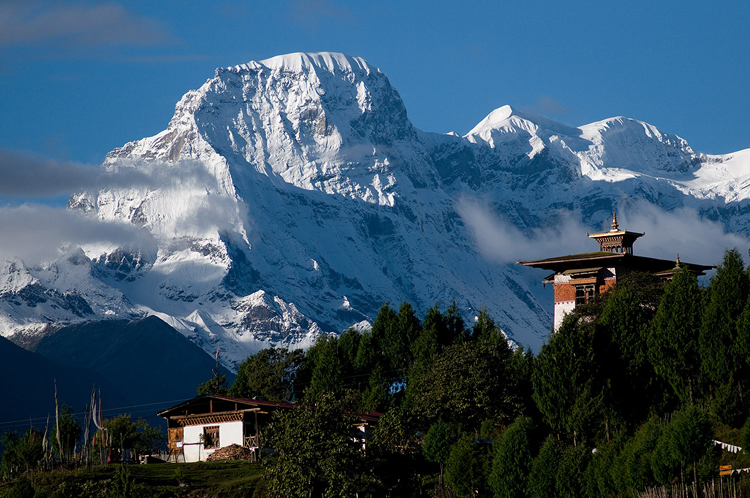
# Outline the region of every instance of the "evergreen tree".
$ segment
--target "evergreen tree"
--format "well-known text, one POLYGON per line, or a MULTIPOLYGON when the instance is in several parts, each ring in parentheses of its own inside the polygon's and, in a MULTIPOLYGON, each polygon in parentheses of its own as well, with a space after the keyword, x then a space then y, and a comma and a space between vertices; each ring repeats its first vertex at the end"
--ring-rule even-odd
POLYGON ((609 496, 621 492, 620 489, 625 489, 625 486, 618 486, 622 473, 616 466, 615 462, 622 445, 622 435, 608 443, 600 444, 592 455, 586 474, 586 485, 589 496, 609 496))
POLYGON ((653 406, 662 398, 662 385, 654 382, 655 373, 647 355, 648 315, 629 287, 621 287, 611 294, 604 307, 596 329, 595 347, 597 356, 596 361, 601 367, 601 380, 604 381, 603 401, 606 412, 605 428, 606 436, 610 437, 610 426, 612 422, 620 420, 632 426, 638 423, 646 417, 653 406))
POLYGON ((415 315, 413 308, 409 303, 403 302, 395 319, 395 326, 387 329, 384 351, 394 372, 397 381, 401 381, 405 378, 408 371, 412 365, 413 358, 411 352, 411 348, 414 343, 421 333, 421 326, 419 320, 415 315))
POLYGON ((471 339, 475 341, 492 341, 494 342, 507 341, 501 329, 489 315, 486 308, 484 308, 479 312, 472 330, 471 339))
POLYGON ((462 343, 468 340, 468 336, 463 319, 461 317, 459 308, 453 300, 449 307, 448 307, 444 316, 447 332, 447 336, 444 342, 441 338, 440 343, 444 345, 462 343))
POLYGON ((674 274, 673 280, 666 285, 664 295, 657 310, 648 338, 649 357, 657 373, 667 381, 682 402, 693 404, 700 376, 699 336, 702 307, 702 293, 698 287, 696 276, 684 268, 674 274))
POLYGON ((217 374, 207 381, 199 385, 196 389, 198 395, 224 395, 228 394, 228 388, 225 374, 217 374))
POLYGON ((291 352, 284 348, 266 348, 247 358, 239 365, 236 379, 229 390, 229 395, 237 397, 256 398, 272 401, 291 401, 294 396, 293 388, 296 372, 303 362, 304 354, 302 350, 298 349, 291 352))
POLYGON ((738 342, 736 320, 741 314, 747 302, 750 280, 745 272, 742 258, 736 249, 725 251, 723 259, 711 281, 700 333, 700 352, 703 372, 711 382, 712 394, 716 401, 714 406, 720 408, 717 412, 725 422, 735 423, 739 417, 744 417, 744 408, 741 403, 735 410, 727 411, 728 404, 735 398, 742 401, 744 396, 738 372, 742 358, 736 356, 737 349, 733 345, 738 342))
POLYGON ((451 342, 447 342, 448 332, 445 321, 436 304, 435 306, 429 309, 424 319, 419 337, 417 338, 412 346, 412 353, 415 365, 428 365, 432 358, 446 345, 451 342))
POLYGON ((336 337, 320 336, 316 341, 315 346, 316 350, 314 366, 312 368, 311 379, 308 394, 313 402, 324 393, 342 394, 344 390, 343 379, 343 369, 342 362, 340 358, 338 339, 336 337))
POLYGON ((563 451, 558 468, 556 476, 556 493, 559 498, 582 498, 585 494, 585 475, 591 456, 591 450, 583 445, 569 447, 563 451))
POLYGON ((533 425, 532 419, 525 417, 519 417, 502 434, 494 454, 492 472, 490 478, 490 483, 496 498, 525 498, 527 491, 527 481, 532 461, 530 453, 530 435, 533 425))
POLYGON ((657 484, 656 480, 653 474, 651 462, 653 452, 657 444, 662 432, 662 425, 659 419, 653 417, 640 427, 625 447, 624 451, 625 457, 623 462, 624 466, 618 470, 627 476, 627 486, 630 490, 639 492, 657 484))
POLYGON ((682 476, 680 463, 672 451, 672 430, 668 424, 662 432, 653 451, 651 459, 651 468, 654 478, 659 485, 668 485, 682 476))
POLYGON ((405 342, 399 333, 397 315, 391 307, 389 303, 385 303, 380 309, 372 325, 371 331, 372 337, 372 342, 371 346, 375 356, 374 361, 384 360, 385 372, 392 381, 400 380, 399 366, 403 364, 401 356, 405 342))
POLYGON ((696 406, 690 405, 672 415, 670 422, 662 432, 655 447, 651 460, 652 470, 655 478, 659 483, 666 484, 679 475, 682 481, 686 483, 685 473, 692 471, 693 482, 697 482, 697 474, 698 464, 704 457, 710 449, 713 429, 705 412, 696 406))
POLYGON ((532 460, 528 482, 528 494, 530 498, 552 498, 556 496, 556 477, 559 464, 562 454, 559 441, 552 437, 548 437, 543 444, 537 456, 532 460))
POLYGON ((371 372, 367 385, 362 393, 362 410, 368 411, 384 412, 389 406, 389 390, 390 386, 386 377, 383 373, 381 365, 377 365, 371 372))
POLYGON ((476 443, 474 437, 470 434, 463 434, 451 448, 445 469, 445 483, 459 496, 483 496, 487 491, 487 478, 484 471, 485 467, 485 461, 488 457, 485 444, 476 443))
POLYGON ((516 413, 529 416, 533 419, 538 420, 542 418, 533 399, 533 387, 532 378, 536 363, 531 349, 524 351, 522 345, 519 345, 512 354, 509 364, 510 375, 509 390, 509 397, 510 403, 514 406, 513 411, 516 413))
POLYGON ((534 389, 533 398, 546 423, 559 434, 565 432, 570 436, 575 445, 591 436, 601 412, 601 389, 597 382, 596 364, 594 360, 593 337, 590 323, 579 319, 577 314, 566 316, 558 332, 551 336, 538 355, 532 377, 534 389))
POLYGON ((371 331, 365 331, 360 338, 356 355, 354 361, 354 367, 357 372, 361 374, 372 372, 376 365, 380 365, 381 369, 386 367, 382 353, 378 348, 378 344, 371 331))
POLYGON ((706 453, 710 447, 713 429, 705 412, 694 406, 689 406, 674 415, 667 431, 670 439, 670 449, 674 459, 678 461, 683 469, 691 465, 693 472, 693 480, 697 483, 697 464, 706 453))

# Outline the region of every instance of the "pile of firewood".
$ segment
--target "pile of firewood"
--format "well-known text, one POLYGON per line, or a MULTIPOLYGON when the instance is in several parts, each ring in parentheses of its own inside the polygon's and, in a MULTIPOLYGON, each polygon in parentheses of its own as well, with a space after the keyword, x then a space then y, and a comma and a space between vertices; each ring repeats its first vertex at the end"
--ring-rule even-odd
POLYGON ((217 450, 207 457, 206 461, 240 460, 253 460, 253 451, 247 448, 234 444, 230 445, 217 450))

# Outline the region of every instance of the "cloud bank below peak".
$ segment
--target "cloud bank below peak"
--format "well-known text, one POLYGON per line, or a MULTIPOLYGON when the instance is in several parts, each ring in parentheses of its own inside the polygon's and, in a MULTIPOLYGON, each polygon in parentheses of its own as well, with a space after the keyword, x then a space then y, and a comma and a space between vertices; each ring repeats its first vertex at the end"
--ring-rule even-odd
MULTIPOLYGON (((477 248, 484 257, 499 264, 507 264, 522 260, 532 260, 568 254, 584 253, 597 250, 595 242, 585 235, 608 228, 584 226, 580 220, 581 216, 571 211, 561 210, 556 213, 555 222, 546 228, 535 228, 524 232, 487 204, 465 195, 456 204, 456 210, 466 226, 477 248)), ((678 253, 682 261, 710 265, 718 264, 725 249, 737 248, 743 253, 750 245, 750 239, 739 234, 727 232, 722 224, 703 218, 697 210, 685 206, 669 212, 644 200, 629 200, 626 209, 621 209, 618 215, 619 227, 638 232, 645 232, 645 236, 639 239, 634 247, 635 254, 663 259, 677 258, 678 253)))

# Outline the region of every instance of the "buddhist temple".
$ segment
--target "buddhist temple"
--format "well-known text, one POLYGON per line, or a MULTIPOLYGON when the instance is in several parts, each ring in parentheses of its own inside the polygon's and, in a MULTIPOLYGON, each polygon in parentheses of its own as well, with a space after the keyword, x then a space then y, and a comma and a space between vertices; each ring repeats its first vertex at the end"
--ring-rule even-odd
POLYGON ((550 282, 554 285, 554 330, 558 331, 565 315, 571 313, 577 305, 585 303, 596 295, 604 292, 615 284, 617 278, 631 272, 647 272, 668 281, 678 269, 684 267, 697 275, 702 275, 714 266, 681 263, 678 256, 676 260, 666 260, 633 255, 633 243, 646 233, 632 232, 620 229, 614 213, 611 228, 608 232, 586 235, 599 243, 599 251, 588 253, 562 256, 533 261, 519 261, 518 264, 535 268, 539 268, 555 272, 545 278, 545 283, 550 282))

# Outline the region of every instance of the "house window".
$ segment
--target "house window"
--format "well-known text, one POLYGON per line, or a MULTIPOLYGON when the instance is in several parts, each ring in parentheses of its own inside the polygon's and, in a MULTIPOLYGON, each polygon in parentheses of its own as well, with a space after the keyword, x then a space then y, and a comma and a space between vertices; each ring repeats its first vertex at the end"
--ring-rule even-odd
POLYGON ((595 285, 580 285, 576 286, 575 293, 575 297, 576 305, 584 304, 594 297, 595 293, 595 285))
POLYGON ((208 426, 204 428, 202 440, 204 448, 207 449, 220 448, 219 430, 219 426, 208 426))

